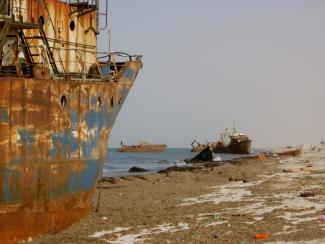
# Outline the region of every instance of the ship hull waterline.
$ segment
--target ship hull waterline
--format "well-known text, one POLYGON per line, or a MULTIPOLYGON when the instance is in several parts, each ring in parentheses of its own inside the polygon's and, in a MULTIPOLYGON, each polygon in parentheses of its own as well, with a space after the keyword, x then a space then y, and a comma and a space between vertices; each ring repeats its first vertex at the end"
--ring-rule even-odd
POLYGON ((39 80, 27 78, 0 77, 0 90, 2 94, 0 98, 0 234, 2 243, 12 243, 19 240, 59 231, 74 223, 89 213, 93 204, 93 197, 98 180, 101 176, 104 162, 107 157, 108 138, 118 113, 142 65, 141 61, 128 61, 120 71, 116 81, 75 81, 39 80))

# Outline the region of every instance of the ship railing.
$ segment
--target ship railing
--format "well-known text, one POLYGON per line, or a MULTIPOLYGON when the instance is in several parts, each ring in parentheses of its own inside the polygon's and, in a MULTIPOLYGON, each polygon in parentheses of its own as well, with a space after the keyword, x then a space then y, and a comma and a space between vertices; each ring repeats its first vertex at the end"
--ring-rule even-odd
MULTIPOLYGON (((62 63, 62 66, 66 68, 63 72, 55 73, 51 74, 52 78, 58 80, 64 79, 83 80, 115 80, 116 77, 121 69, 127 61, 134 61, 141 60, 142 56, 140 55, 133 55, 123 52, 97 52, 91 49, 67 48, 52 47, 53 51, 60 52, 60 50, 69 51, 74 51, 77 57, 77 60, 62 60, 58 55, 54 61, 62 63), (85 59, 82 59, 80 53, 88 53, 93 56, 93 62, 86 61, 85 59), (75 70, 70 72, 67 67, 74 67, 70 70, 75 70), (89 72, 91 67, 95 72, 89 72)), ((16 74, 23 77, 31 77, 33 66, 40 66, 45 67, 51 70, 51 62, 45 49, 44 45, 31 45, 11 44, 8 52, 11 50, 18 50, 23 47, 27 47, 36 50, 32 53, 37 53, 38 61, 32 64, 28 63, 25 59, 21 58, 14 64, 8 66, 8 70, 2 69, 0 72, 4 72, 5 75, 9 74, 14 75, 16 74), (22 72, 27 70, 29 72, 22 72)), ((2 62, 4 63, 8 60, 2 59, 2 62)))
POLYGON ((22 7, 22 3, 20 1, 19 5, 15 6, 14 5, 12 1, 13 0, 1 0, 0 7, 0 15, 2 18, 3 19, 10 18, 14 20, 16 15, 17 17, 18 15, 18 20, 21 22, 23 22, 22 16, 27 16, 28 12, 29 11, 30 11, 30 15, 32 15, 32 10, 28 10, 27 8, 22 7))
POLYGON ((91 6, 93 5, 97 5, 98 1, 99 0, 61 0, 61 2, 63 2, 67 3, 71 5, 79 5, 86 4, 91 6))
POLYGON ((103 16, 105 25, 101 27, 99 27, 100 30, 104 30, 107 28, 108 24, 108 0, 100 0, 102 1, 96 0, 62 0, 60 1, 68 4, 73 7, 79 8, 79 11, 78 9, 71 12, 70 15, 74 13, 79 12, 78 16, 80 17, 81 16, 92 12, 95 10, 103 9, 105 10, 104 12, 98 11, 97 14, 99 16, 103 16), (105 2, 105 8, 103 5, 105 2), (82 9, 87 9, 83 11, 82 9), (91 10, 86 10, 89 9, 91 10))

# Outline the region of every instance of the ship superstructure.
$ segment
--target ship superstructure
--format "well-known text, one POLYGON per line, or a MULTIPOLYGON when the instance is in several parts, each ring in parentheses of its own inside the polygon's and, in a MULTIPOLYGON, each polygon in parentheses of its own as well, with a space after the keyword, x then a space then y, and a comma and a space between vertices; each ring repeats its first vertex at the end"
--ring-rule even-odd
POLYGON ((109 135, 118 113, 142 65, 140 55, 133 56, 119 52, 113 53, 97 51, 97 37, 100 30, 107 28, 107 0, 101 1, 104 10, 99 12, 99 0, 0 0, 0 180, 0 242, 9 242, 63 229, 87 214, 91 209, 93 196, 97 182, 101 175, 104 161, 107 156, 107 148, 109 135), (103 26, 99 26, 98 18, 102 18, 103 26))

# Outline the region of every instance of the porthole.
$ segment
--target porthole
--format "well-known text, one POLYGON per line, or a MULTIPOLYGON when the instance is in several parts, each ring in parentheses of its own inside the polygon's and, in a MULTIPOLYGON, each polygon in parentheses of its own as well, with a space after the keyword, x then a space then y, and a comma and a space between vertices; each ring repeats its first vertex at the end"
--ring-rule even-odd
POLYGON ((72 21, 70 21, 70 30, 73 31, 75 30, 75 23, 72 19, 72 21))
POLYGON ((111 101, 111 107, 115 106, 114 105, 114 98, 112 96, 111 101))
POLYGON ((45 23, 45 20, 43 16, 40 16, 39 18, 39 22, 43 27, 45 23))
POLYGON ((98 107, 101 107, 102 101, 101 97, 99 95, 98 98, 97 103, 98 107))
POLYGON ((63 107, 67 107, 66 106, 68 102, 67 96, 66 95, 62 95, 61 99, 60 102, 61 100, 61 104, 63 107))

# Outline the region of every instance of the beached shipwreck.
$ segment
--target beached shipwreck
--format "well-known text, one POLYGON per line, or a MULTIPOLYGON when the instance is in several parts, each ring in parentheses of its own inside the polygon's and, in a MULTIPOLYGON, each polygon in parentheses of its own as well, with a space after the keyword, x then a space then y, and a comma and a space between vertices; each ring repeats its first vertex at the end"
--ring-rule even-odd
POLYGON ((162 152, 166 151, 167 145, 165 144, 151 144, 147 142, 144 142, 140 141, 139 144, 135 145, 125 145, 121 143, 121 147, 117 149, 117 152, 126 153, 138 153, 155 152, 162 152))
POLYGON ((0 0, 0 161, 0 242, 4 243, 36 236, 40 234, 58 231, 70 225, 88 213, 92 207, 92 198, 107 155, 108 138, 117 115, 142 65, 140 55, 133 56, 123 53, 97 52, 97 36, 100 30, 107 28, 107 1, 100 1, 102 8, 99 12, 99 0, 0 0), (99 26, 98 21, 101 15, 103 26, 99 26))
POLYGON ((195 139, 191 144, 192 148, 191 151, 194 152, 200 152, 209 146, 212 148, 214 153, 218 153, 239 154, 250 154, 252 141, 246 134, 242 133, 238 133, 236 128, 234 124, 234 127, 232 131, 228 131, 228 129, 220 133, 220 140, 218 141, 214 141, 208 142, 205 144, 200 143, 195 139))

